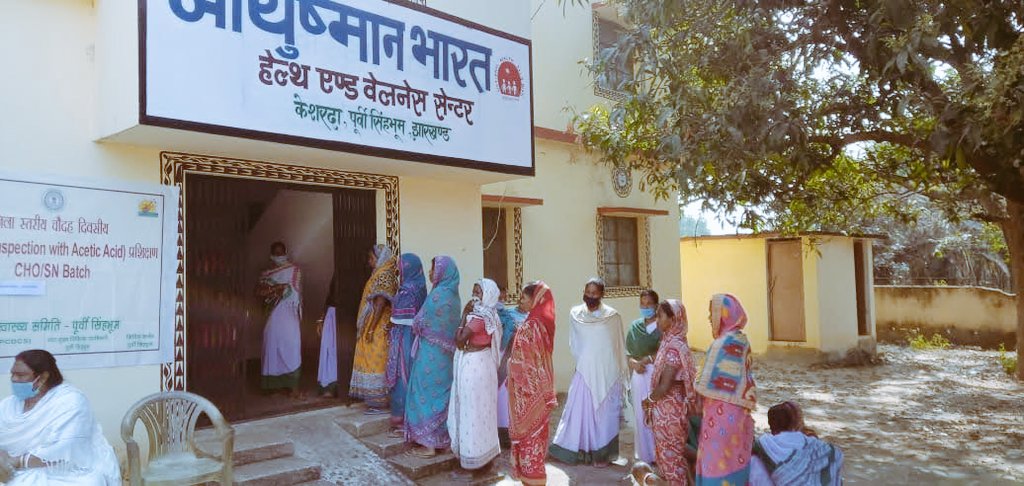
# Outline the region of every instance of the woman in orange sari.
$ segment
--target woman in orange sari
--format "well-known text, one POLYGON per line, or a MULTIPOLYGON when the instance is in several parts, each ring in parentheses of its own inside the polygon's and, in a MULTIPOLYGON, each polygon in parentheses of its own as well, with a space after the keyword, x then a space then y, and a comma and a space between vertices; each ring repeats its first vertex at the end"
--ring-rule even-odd
POLYGON ((525 321, 517 328, 512 340, 508 369, 507 385, 509 392, 510 426, 509 433, 512 443, 512 465, 515 478, 527 485, 542 485, 546 483, 545 460, 548 449, 550 412, 558 405, 555 394, 552 354, 555 332, 555 307, 552 293, 547 285, 538 281, 527 285, 522 291, 523 307, 529 307, 529 313, 525 321))
POLYGON ((374 271, 364 287, 357 322, 357 340, 349 396, 361 399, 368 405, 367 414, 388 414, 388 389, 386 378, 391 312, 391 301, 398 289, 397 259, 390 248, 384 245, 376 245, 368 256, 374 271))

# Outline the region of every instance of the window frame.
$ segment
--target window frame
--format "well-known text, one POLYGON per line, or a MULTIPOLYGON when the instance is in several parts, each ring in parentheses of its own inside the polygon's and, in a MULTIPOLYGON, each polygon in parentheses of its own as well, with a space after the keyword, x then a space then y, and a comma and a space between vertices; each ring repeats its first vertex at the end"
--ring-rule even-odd
POLYGON ((649 217, 641 215, 603 215, 599 213, 596 217, 597 265, 597 275, 608 282, 604 255, 605 249, 604 228, 606 218, 631 218, 637 221, 637 251, 638 285, 621 286, 606 285, 605 298, 638 297, 643 290, 652 287, 651 257, 650 242, 650 230, 649 217))
MULTIPOLYGON (((601 21, 619 25, 624 29, 626 29, 613 19, 604 16, 598 8, 592 8, 592 34, 593 62, 597 62, 600 58, 603 49, 601 44, 600 25, 601 21)), ((625 92, 615 89, 606 87, 601 85, 597 77, 594 77, 593 81, 594 91, 595 95, 614 101, 623 101, 626 96, 625 92)))
MULTIPOLYGON (((523 285, 523 266, 524 260, 522 238, 522 208, 517 206, 489 205, 484 204, 481 208, 481 221, 483 221, 483 210, 488 209, 494 209, 504 212, 504 218, 506 235, 506 270, 507 282, 495 282, 499 285, 506 288, 507 302, 514 302, 518 301, 523 285)), ((490 277, 485 275, 486 279, 490 277)))

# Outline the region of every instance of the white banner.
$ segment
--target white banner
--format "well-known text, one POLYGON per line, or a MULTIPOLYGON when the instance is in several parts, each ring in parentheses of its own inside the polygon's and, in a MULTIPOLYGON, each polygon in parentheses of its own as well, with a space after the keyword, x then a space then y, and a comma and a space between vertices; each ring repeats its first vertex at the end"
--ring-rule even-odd
POLYGON ((0 370, 8 370, 16 354, 26 349, 45 349, 56 355, 62 369, 155 364, 172 361, 173 328, 175 289, 175 253, 177 189, 171 186, 123 183, 85 183, 65 178, 29 178, 0 173, 0 370))
POLYGON ((396 158, 522 174, 533 174, 532 99, 530 42, 421 7, 377 0, 140 0, 144 21, 142 99, 142 123, 396 158))

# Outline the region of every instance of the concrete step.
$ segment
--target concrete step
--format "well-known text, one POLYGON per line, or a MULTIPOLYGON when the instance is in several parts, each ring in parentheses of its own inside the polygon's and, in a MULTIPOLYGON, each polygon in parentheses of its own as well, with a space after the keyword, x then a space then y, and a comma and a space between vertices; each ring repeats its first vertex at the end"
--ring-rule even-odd
POLYGON ((321 473, 321 465, 295 457, 285 457, 246 465, 234 469, 234 484, 241 486, 282 486, 299 484, 319 480, 321 473))
POLYGON ((386 430, 386 432, 366 437, 360 439, 361 442, 377 455, 383 458, 388 458, 404 452, 410 449, 410 444, 406 442, 404 438, 391 438, 386 430))
MULTIPOLYGON (((294 455, 294 442, 281 435, 259 432, 240 432, 236 431, 236 435, 234 445, 233 462, 236 467, 250 464, 294 455)), ((221 453, 221 443, 214 438, 212 433, 203 430, 202 433, 197 433, 196 443, 201 450, 219 457, 221 453)))
POLYGON ((361 411, 354 411, 349 413, 341 415, 336 419, 336 423, 352 436, 360 439, 385 432, 390 428, 390 415, 386 414, 380 415, 366 415, 361 411))
POLYGON ((301 483, 295 486, 337 486, 337 484, 333 482, 321 479, 318 480, 301 483))
POLYGON ((454 455, 449 452, 444 452, 430 458, 422 458, 416 457, 406 454, 399 454, 388 459, 388 462, 400 472, 413 480, 416 480, 451 470, 458 466, 458 460, 454 455))

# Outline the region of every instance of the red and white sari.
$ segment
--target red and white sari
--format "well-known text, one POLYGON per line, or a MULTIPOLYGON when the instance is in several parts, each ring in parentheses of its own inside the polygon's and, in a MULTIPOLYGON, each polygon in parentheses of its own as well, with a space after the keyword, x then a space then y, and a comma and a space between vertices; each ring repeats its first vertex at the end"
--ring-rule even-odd
POLYGON ((518 327, 512 340, 508 369, 507 387, 509 391, 510 425, 509 432, 512 443, 512 464, 515 477, 527 485, 546 484, 545 460, 548 450, 550 412, 557 406, 552 358, 555 329, 555 307, 552 293, 546 284, 540 283, 536 289, 533 297, 534 305, 525 321, 518 327))

